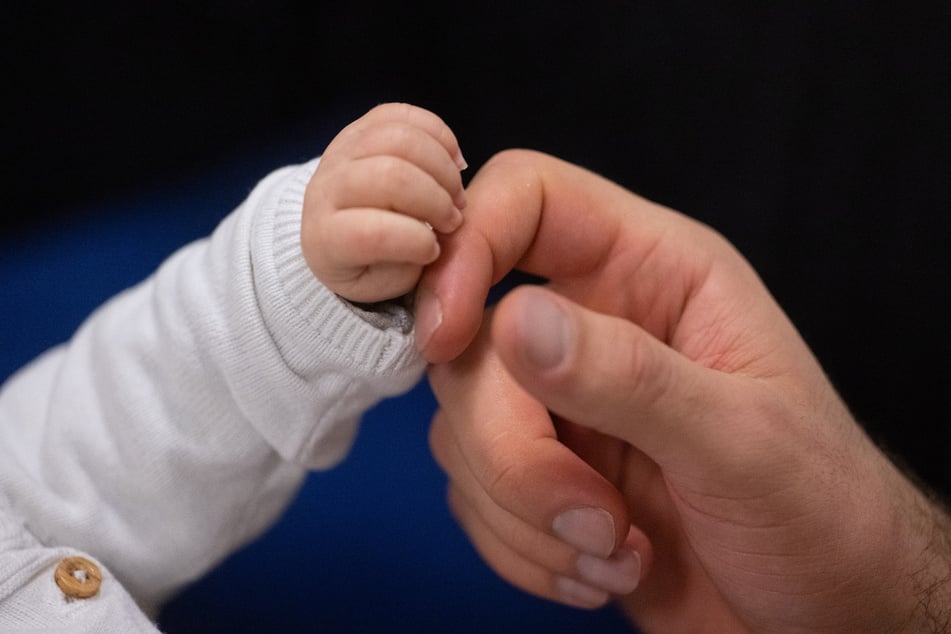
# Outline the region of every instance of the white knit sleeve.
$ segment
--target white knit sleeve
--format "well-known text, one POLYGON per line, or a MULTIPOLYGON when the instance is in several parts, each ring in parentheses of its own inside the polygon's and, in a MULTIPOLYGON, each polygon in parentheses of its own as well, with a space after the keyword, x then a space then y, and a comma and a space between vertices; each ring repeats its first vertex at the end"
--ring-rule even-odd
POLYGON ((316 164, 275 171, 257 186, 248 199, 220 225, 211 238, 188 245, 168 259, 151 278, 110 301, 91 316, 69 343, 46 354, 8 381, 0 393, 0 499, 40 543, 79 549, 101 560, 136 600, 148 610, 264 530, 286 506, 309 468, 326 468, 342 458, 350 447, 361 414, 381 398, 407 390, 418 381, 425 366, 415 349, 406 314, 387 324, 372 323, 315 281, 302 258, 298 237, 304 189, 316 164))
POLYGON ((414 346, 411 321, 405 309, 397 309, 376 319, 361 318, 361 312, 319 283, 307 266, 300 249, 300 221, 304 190, 316 163, 312 163, 288 175, 273 202, 273 209, 261 215, 260 227, 252 232, 253 252, 261 255, 255 260, 253 277, 260 308, 261 324, 253 329, 255 336, 267 336, 271 339, 260 350, 274 356, 263 366, 280 368, 280 399, 274 400, 273 385, 261 382, 259 368, 241 362, 239 401, 248 408, 248 415, 260 432, 285 458, 312 468, 325 467, 340 459, 350 445, 359 416, 382 397, 407 391, 419 380, 426 365, 414 346))

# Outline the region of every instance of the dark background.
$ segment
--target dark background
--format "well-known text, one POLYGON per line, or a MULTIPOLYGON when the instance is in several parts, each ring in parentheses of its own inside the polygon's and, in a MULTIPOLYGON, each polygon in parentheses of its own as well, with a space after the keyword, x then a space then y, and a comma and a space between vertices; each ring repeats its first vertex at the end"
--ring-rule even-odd
MULTIPOLYGON (((435 110, 454 128, 474 169, 499 149, 522 145, 558 154, 717 227, 749 258, 802 332, 854 412, 874 437, 943 495, 951 492, 946 435, 951 337, 948 333, 951 135, 951 9, 940 3, 816 2, 466 2, 431 4, 264 1, 147 3, 19 3, 5 10, 2 205, 0 309, 7 325, 0 341, 4 375, 50 344, 63 340, 97 302, 148 273, 176 246, 209 230, 270 167, 318 155, 335 130, 379 101, 406 100, 435 110)), ((172 632, 185 632, 203 616, 200 630, 282 623, 288 631, 322 624, 336 631, 390 629, 402 620, 419 632, 426 622, 439 632, 471 624, 472 631, 618 627, 612 613, 591 615, 555 609, 510 590, 481 568, 441 507, 441 477, 425 453, 425 430, 432 401, 425 387, 372 413, 351 462, 311 481, 284 523, 172 605, 162 623, 172 632), (411 520, 402 491, 414 489, 426 521, 411 520), (421 555, 411 543, 433 549, 429 566, 410 564, 421 555), (350 540, 350 549, 315 545, 350 540), (393 515, 381 522, 375 504, 393 515)))

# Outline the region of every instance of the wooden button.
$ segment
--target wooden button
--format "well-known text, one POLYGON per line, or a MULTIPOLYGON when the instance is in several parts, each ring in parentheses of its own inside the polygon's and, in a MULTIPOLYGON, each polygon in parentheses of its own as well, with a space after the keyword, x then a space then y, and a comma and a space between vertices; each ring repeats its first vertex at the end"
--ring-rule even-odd
POLYGON ((87 599, 96 595, 99 591, 102 580, 102 573, 97 565, 84 557, 67 557, 60 562, 54 574, 55 582, 68 599, 87 599))

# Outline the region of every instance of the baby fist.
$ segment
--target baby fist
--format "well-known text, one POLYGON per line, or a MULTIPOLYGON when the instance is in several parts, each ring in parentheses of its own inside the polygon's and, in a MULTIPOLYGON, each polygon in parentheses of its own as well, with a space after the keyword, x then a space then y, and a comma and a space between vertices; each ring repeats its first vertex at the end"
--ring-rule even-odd
POLYGON ((437 115, 413 105, 392 103, 378 106, 342 130, 327 147, 305 192, 301 232, 301 243, 304 257, 315 276, 332 291, 352 302, 376 302, 399 297, 414 289, 424 266, 439 258, 440 249, 437 233, 450 233, 460 226, 466 196, 459 171, 466 167, 457 140, 449 128, 437 115))

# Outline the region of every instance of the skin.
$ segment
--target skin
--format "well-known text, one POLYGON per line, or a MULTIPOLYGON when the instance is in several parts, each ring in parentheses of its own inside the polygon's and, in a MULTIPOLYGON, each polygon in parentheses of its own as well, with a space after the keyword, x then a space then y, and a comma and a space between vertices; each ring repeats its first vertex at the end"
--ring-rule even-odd
POLYGON ((434 261, 441 254, 437 232, 450 233, 460 226, 466 198, 459 170, 466 168, 457 140, 448 126, 432 112, 408 104, 392 103, 378 106, 342 130, 327 147, 305 191, 301 232, 302 251, 310 269, 325 286, 350 301, 369 303, 393 299, 414 290, 424 266, 434 261))
POLYGON ((631 619, 648 632, 780 631, 942 631, 949 622, 951 560, 948 515, 916 487, 870 442, 831 386, 813 355, 747 262, 720 235, 693 220, 645 200, 590 172, 541 153, 509 150, 490 161, 469 185, 466 223, 443 243, 443 255, 420 279, 416 338, 432 366, 429 379, 441 406, 430 431, 434 455, 449 477, 449 504, 484 559, 505 579, 529 592, 579 607, 598 607, 614 595, 631 619), (518 288, 483 318, 482 305, 490 286, 514 267, 547 278, 548 286, 518 288), (606 549, 594 521, 584 524, 589 533, 568 530, 558 520, 574 509, 589 519, 609 517, 606 549), (619 586, 634 577, 636 589, 619 586))

